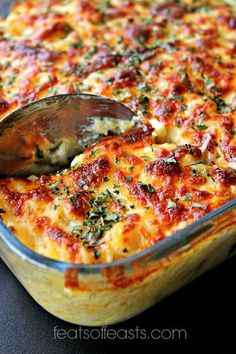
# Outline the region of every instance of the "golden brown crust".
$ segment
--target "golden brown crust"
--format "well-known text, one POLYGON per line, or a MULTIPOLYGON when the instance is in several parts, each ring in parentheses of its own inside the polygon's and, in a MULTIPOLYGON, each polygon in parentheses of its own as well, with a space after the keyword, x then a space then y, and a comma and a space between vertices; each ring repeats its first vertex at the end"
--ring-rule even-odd
POLYGON ((18 107, 43 97, 59 93, 90 92, 112 97, 130 106, 143 121, 143 126, 133 128, 118 137, 108 138, 86 150, 72 169, 62 174, 43 176, 35 181, 19 179, 4 179, 0 181, 0 206, 3 210, 2 217, 5 222, 23 242, 40 253, 59 259, 87 263, 110 261, 130 255, 148 247, 194 221, 235 197, 236 139, 236 98, 235 94, 236 54, 234 43, 236 23, 233 7, 224 1, 214 0, 168 2, 119 0, 105 1, 71 0, 64 2, 57 0, 43 1, 29 0, 25 2, 18 1, 9 17, 0 23, 0 114, 2 118, 18 107))
POLYGON ((173 144, 156 145, 152 127, 148 125, 129 129, 122 135, 105 139, 89 148, 77 158, 73 167, 54 175, 43 176, 33 181, 20 178, 9 178, 0 180, 0 206, 6 213, 1 216, 8 226, 13 225, 15 234, 26 244, 37 251, 51 257, 76 262, 90 263, 115 260, 133 254, 150 246, 179 229, 193 222, 233 198, 235 193, 236 172, 231 169, 221 169, 214 165, 210 166, 206 164, 204 155, 197 147, 189 145, 178 147, 173 144))

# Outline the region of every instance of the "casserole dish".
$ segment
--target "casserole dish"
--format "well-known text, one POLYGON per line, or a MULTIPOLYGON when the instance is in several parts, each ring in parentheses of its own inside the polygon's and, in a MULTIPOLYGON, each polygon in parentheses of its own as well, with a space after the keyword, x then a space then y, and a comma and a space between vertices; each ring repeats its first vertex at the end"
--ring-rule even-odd
MULTIPOLYGON (((1 41, 0 50, 3 59, 0 65, 2 80, 1 85, 0 112, 3 117, 20 106, 45 96, 80 91, 105 95, 124 102, 148 121, 154 114, 159 120, 158 125, 160 142, 180 142, 184 144, 196 144, 206 151, 210 161, 216 161, 221 168, 233 167, 234 139, 234 117, 233 78, 235 74, 235 47, 231 44, 235 29, 235 17, 224 1, 201 1, 199 5, 195 1, 169 2, 150 1, 150 10, 147 1, 114 1, 110 7, 109 2, 91 1, 49 1, 49 6, 37 0, 30 2, 17 2, 15 9, 6 21, 0 22, 1 41), (133 15, 141 25, 129 18, 133 15)), ((149 248, 127 258, 113 262, 93 265, 75 264, 52 260, 36 253, 24 245, 0 222, 0 255, 30 294, 40 305, 53 314, 69 322, 85 325, 101 325, 115 323, 129 318, 139 313, 235 253, 236 231, 236 201, 232 200, 189 226, 149 248)))
POLYGON ((64 320, 77 324, 92 326, 111 324, 125 320, 141 312, 234 254, 236 250, 236 201, 233 200, 189 226, 170 237, 165 239, 152 247, 133 256, 110 263, 97 265, 71 264, 52 260, 38 254, 24 246, 1 222, 0 227, 0 256, 34 299, 45 309, 54 315, 64 320))

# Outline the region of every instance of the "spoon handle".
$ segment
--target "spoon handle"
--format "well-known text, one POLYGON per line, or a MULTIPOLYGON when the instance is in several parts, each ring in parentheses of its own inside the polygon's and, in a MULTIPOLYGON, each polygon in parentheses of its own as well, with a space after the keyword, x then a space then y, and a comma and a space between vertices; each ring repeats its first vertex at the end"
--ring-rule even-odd
POLYGON ((13 0, 2 0, 0 6, 0 17, 4 17, 5 18, 9 15, 11 8, 13 4, 13 0))

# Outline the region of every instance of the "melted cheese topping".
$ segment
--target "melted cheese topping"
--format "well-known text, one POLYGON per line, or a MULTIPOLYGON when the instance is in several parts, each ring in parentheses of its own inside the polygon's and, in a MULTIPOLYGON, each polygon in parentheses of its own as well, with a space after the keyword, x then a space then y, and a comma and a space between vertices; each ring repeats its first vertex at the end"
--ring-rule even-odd
POLYGON ((34 100, 59 93, 72 93, 80 91, 105 95, 127 104, 143 122, 143 127, 133 128, 118 137, 108 138, 88 149, 74 160, 72 169, 55 175, 42 176, 38 179, 16 179, 8 178, 0 180, 0 209, 3 220, 16 236, 29 247, 42 254, 55 259, 87 263, 112 261, 140 251, 170 235, 235 197, 236 191, 236 95, 236 52, 234 41, 236 30, 236 8, 233 1, 197 1, 183 0, 178 2, 102 0, 57 0, 43 1, 29 0, 24 2, 18 1, 7 19, 0 21, 0 117, 4 117, 17 108, 34 100))
POLYGON ((131 129, 117 137, 109 137, 87 149, 84 153, 76 157, 72 164, 72 168, 53 175, 45 175, 38 178, 23 179, 19 178, 7 178, 0 180, 0 206, 6 212, 2 214, 4 222, 23 243, 40 253, 56 259, 82 263, 109 262, 133 254, 150 246, 196 220, 230 200, 235 194, 236 174, 230 170, 220 170, 216 165, 209 166, 204 161, 205 154, 199 148, 189 145, 178 147, 174 144, 156 144, 153 129, 149 124, 131 129))

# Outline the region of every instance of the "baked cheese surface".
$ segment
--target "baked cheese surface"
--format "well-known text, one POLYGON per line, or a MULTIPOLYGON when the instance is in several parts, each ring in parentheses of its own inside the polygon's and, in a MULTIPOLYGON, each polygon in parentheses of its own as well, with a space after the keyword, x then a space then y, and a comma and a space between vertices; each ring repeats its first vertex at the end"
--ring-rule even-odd
POLYGON ((128 256, 146 248, 196 220, 233 198, 235 191, 236 175, 233 170, 221 170, 215 165, 208 166, 204 161, 205 154, 198 148, 192 145, 177 146, 173 144, 156 144, 150 124, 132 128, 118 137, 109 137, 87 149, 84 153, 76 157, 71 168, 52 175, 44 175, 39 178, 6 178, 0 180, 0 202, 3 220, 24 244, 40 253, 52 258, 81 263, 108 262, 128 256))
POLYGON ((75 159, 72 168, 53 175, 46 175, 36 179, 5 178, 0 180, 0 208, 2 219, 17 237, 30 248, 51 258, 81 263, 108 262, 128 256, 153 245, 235 197, 236 191, 236 47, 235 43, 236 25, 236 6, 233 1, 147 1, 115 0, 107 1, 69 0, 31 1, 17 1, 8 18, 0 21, 0 118, 4 117, 21 106, 44 97, 57 94, 81 92, 105 95, 124 103, 133 110, 142 123, 117 137, 107 138, 91 147, 75 159))

